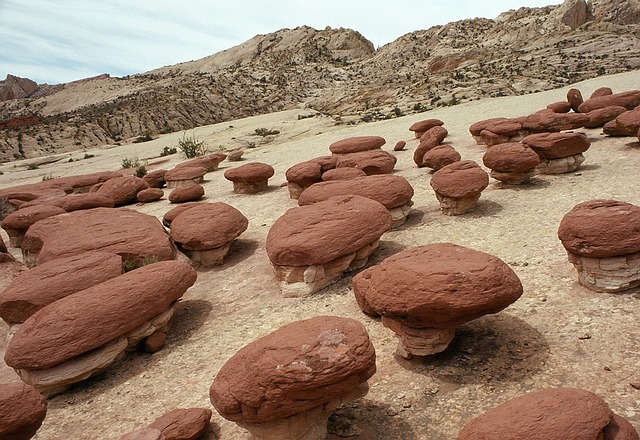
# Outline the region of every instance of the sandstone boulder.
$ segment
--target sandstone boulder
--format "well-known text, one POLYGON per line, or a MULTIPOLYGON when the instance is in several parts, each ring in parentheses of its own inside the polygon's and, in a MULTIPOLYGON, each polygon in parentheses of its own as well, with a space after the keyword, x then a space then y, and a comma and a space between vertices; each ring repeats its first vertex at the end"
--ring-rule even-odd
POLYGON ((16 248, 21 247, 25 233, 34 224, 39 221, 47 218, 65 213, 64 209, 57 206, 51 205, 40 204, 15 211, 3 219, 0 225, 7 233, 9 237, 9 246, 16 248))
POLYGON ((434 173, 430 181, 430 185, 434 190, 439 201, 442 212, 447 215, 461 215, 474 209, 481 195, 481 192, 489 185, 489 175, 474 161, 466 160, 464 161, 458 161, 444 167, 434 173))
POLYGON ((544 109, 526 117, 522 124, 525 135, 529 133, 559 132, 565 130, 572 130, 583 127, 589 123, 590 119, 587 115, 576 113, 556 113, 548 109, 544 109))
POLYGON ((419 138, 427 131, 432 128, 436 126, 443 126, 444 122, 438 119, 426 119, 424 120, 418 121, 414 123, 409 127, 409 131, 413 131, 415 134, 415 138, 419 138))
POLYGON ((148 188, 139 192, 136 196, 137 200, 141 203, 148 203, 159 200, 164 196, 164 191, 159 188, 148 188))
POLYGON ((308 161, 294 165, 286 171, 285 175, 291 199, 297 200, 301 192, 313 184, 322 181, 322 166, 317 162, 312 162, 308 161))
POLYGON ((67 212, 72 212, 77 210, 90 209, 100 207, 114 208, 114 201, 109 197, 101 194, 95 193, 86 193, 68 194, 63 196, 45 197, 41 197, 25 203, 21 204, 19 208, 23 209, 30 206, 34 206, 39 204, 43 204, 61 207, 63 209, 67 212))
POLYGON ((540 162, 540 158, 537 153, 523 143, 504 143, 489 148, 485 153, 483 157, 483 163, 486 167, 491 169, 490 176, 504 183, 511 184, 520 184, 526 181, 535 174, 536 168, 540 162))
POLYGON ((167 170, 161 169, 159 170, 155 170, 147 173, 143 178, 150 188, 161 188, 165 186, 166 182, 165 177, 167 170))
POLYGON ((343 168, 337 168, 329 170, 322 174, 322 181, 343 180, 347 180, 359 177, 367 176, 365 172, 357 168, 345 167, 343 168))
POLYGON ((604 133, 610 136, 635 136, 640 128, 640 105, 636 109, 627 111, 621 114, 614 119, 606 123, 603 128, 604 133))
POLYGON ((406 141, 402 140, 399 140, 395 145, 393 149, 395 151, 403 151, 406 145, 406 141))
POLYGON ((435 126, 426 131, 420 138, 420 143, 414 152, 413 159, 418 167, 424 167, 424 155, 433 148, 441 144, 448 135, 448 131, 443 127, 439 126, 435 126))
POLYGON ((255 162, 242 165, 225 171, 224 176, 227 180, 233 182, 233 191, 242 194, 252 194, 260 192, 268 188, 268 179, 274 175, 275 171, 273 167, 264 163, 255 162))
POLYGON ((205 167, 199 166, 184 166, 182 167, 174 168, 168 171, 164 176, 167 187, 172 189, 187 185, 196 184, 203 182, 205 176, 208 171, 205 167))
POLYGON ((588 113, 596 109, 612 106, 620 106, 624 107, 628 110, 631 110, 640 105, 640 90, 633 90, 620 93, 608 95, 599 96, 591 98, 585 101, 580 105, 579 110, 582 113, 588 113))
POLYGON ((206 168, 207 172, 211 172, 217 170, 220 164, 223 160, 227 158, 227 155, 223 153, 213 153, 202 156, 197 157, 177 164, 174 168, 187 167, 201 167, 206 168))
POLYGON ((182 203, 195 201, 203 197, 205 193, 204 188, 199 184, 190 184, 181 186, 172 190, 168 198, 171 203, 182 203))
POLYGON ((580 91, 581 90, 579 90, 575 88, 571 88, 567 93, 567 100, 570 104, 574 112, 579 112, 579 107, 584 101, 583 97, 580 91))
POLYGON ((329 150, 335 155, 355 153, 365 151, 379 149, 386 143, 385 139, 379 136, 357 136, 340 140, 333 143, 329 146, 329 150))
POLYGON ((538 167, 538 172, 545 174, 557 174, 576 171, 585 160, 583 154, 590 146, 590 142, 586 135, 582 133, 570 132, 560 132, 558 133, 540 133, 529 135, 522 140, 522 143, 533 150, 540 156, 541 162, 538 167))
POLYGON ((341 155, 336 162, 336 168, 343 168, 347 167, 360 169, 365 172, 366 175, 387 174, 391 174, 398 159, 394 155, 382 150, 371 150, 362 152, 341 155))
POLYGON ((612 95, 613 93, 612 89, 608 87, 601 87, 597 89, 590 95, 590 99, 593 98, 612 95))
POLYGON ((114 178, 102 183, 96 193, 112 199, 115 206, 120 206, 136 202, 136 195, 141 191, 149 187, 146 181, 136 176, 124 176, 120 177, 114 178))
POLYGON ((423 164, 427 167, 437 171, 447 165, 461 160, 460 154, 450 145, 438 145, 425 153, 423 157, 423 164))
POLYGON ((195 440, 201 437, 204 433, 209 425, 212 414, 211 410, 207 408, 179 408, 170 411, 158 418, 148 426, 150 428, 157 429, 163 433, 165 440, 195 440))
POLYGON ((335 168, 338 157, 333 155, 327 156, 321 156, 311 159, 307 162, 314 162, 320 164, 322 173, 324 174, 327 171, 335 168))
POLYGON ((185 202, 173 208, 165 213, 162 220, 163 225, 169 228, 172 222, 179 214, 192 207, 205 203, 206 202, 185 202))
POLYGON ((227 155, 227 160, 233 162, 239 161, 241 160, 244 153, 244 150, 241 148, 235 148, 237 149, 230 150, 226 153, 227 155))
POLYGON ((555 112, 556 113, 567 113, 572 110, 572 108, 571 103, 570 103, 566 101, 558 101, 560 102, 555 102, 548 105, 547 106, 546 108, 551 110, 555 112))
POLYGON ((625 107, 619 106, 609 106, 594 110, 586 114, 589 116, 590 120, 588 124, 585 124, 585 128, 595 128, 604 126, 605 124, 619 116, 623 113, 627 111, 625 107))
POLYGON ((47 401, 35 388, 27 384, 21 383, 13 383, 11 384, 0 384, 0 439, 5 440, 28 440, 32 438, 40 427, 45 418, 47 411, 47 401))

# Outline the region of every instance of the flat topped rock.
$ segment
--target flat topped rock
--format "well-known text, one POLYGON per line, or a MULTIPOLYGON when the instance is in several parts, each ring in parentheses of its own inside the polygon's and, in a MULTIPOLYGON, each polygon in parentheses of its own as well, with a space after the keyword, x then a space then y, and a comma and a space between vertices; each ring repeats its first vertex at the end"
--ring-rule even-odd
POLYGON ((47 400, 33 387, 23 383, 13 383, 9 384, 0 384, 0 439, 7 440, 27 440, 32 438, 40 427, 46 416, 47 408, 47 400))
POLYGON ((614 415, 604 400, 589 391, 569 388, 553 388, 531 393, 511 399, 481 415, 470 420, 459 433, 458 440, 487 440, 491 439, 510 440, 544 440, 555 439, 570 440, 603 439, 608 440, 621 439, 629 440, 638 438, 637 434, 623 437, 605 435, 609 424, 613 422, 614 415))
POLYGON ((204 187, 199 184, 194 183, 181 186, 172 190, 168 198, 171 203, 183 203, 197 200, 203 197, 205 193, 204 187))
POLYGON ((188 263, 176 261, 163 261, 135 269, 122 275, 58 300, 32 315, 20 326, 9 343, 5 355, 6 364, 14 368, 38 370, 52 367, 110 342, 132 330, 168 309, 171 304, 182 296, 190 286, 194 284, 197 276, 195 271, 188 263))
POLYGON ((322 181, 322 167, 320 163, 307 161, 292 166, 286 171, 285 176, 288 182, 293 182, 298 184, 301 186, 306 187, 316 182, 322 181))
POLYGON ((614 94, 609 94, 600 96, 596 96, 586 100, 579 107, 579 111, 582 113, 587 113, 596 109, 611 106, 622 106, 629 110, 633 109, 640 105, 640 90, 632 90, 614 94))
POLYGON ((175 258, 176 250, 169 236, 157 218, 126 208, 96 208, 63 214, 45 219, 32 226, 25 235, 22 247, 24 258, 31 265, 42 263, 58 258, 79 255, 91 250, 100 250, 121 255, 125 261, 138 260, 153 257, 159 260, 170 260, 175 258))
POLYGON ((322 181, 343 180, 347 180, 359 177, 363 177, 366 176, 366 173, 360 169, 356 168, 347 167, 345 168, 338 168, 332 169, 327 171, 322 174, 322 181))
POLYGON ((177 164, 174 168, 189 167, 201 167, 205 168, 209 172, 214 171, 218 169, 219 165, 223 160, 227 158, 227 155, 222 153, 213 153, 191 159, 177 164))
POLYGON ((368 175, 385 174, 391 174, 398 159, 394 155, 382 150, 370 150, 368 151, 341 155, 336 162, 336 168, 340 168, 349 167, 361 169, 368 175))
POLYGON ((374 348, 363 325, 354 319, 328 316, 320 316, 291 323, 247 345, 228 360, 218 373, 210 389, 211 402, 222 416, 232 421, 265 422, 285 418, 306 411, 347 395, 372 376, 376 370, 374 348))
POLYGON ((186 210, 192 207, 200 205, 207 202, 186 202, 178 205, 165 213, 163 217, 162 222, 166 227, 170 227, 173 220, 180 214, 186 210))
POLYGON ((272 177, 275 173, 274 167, 264 163, 255 162, 253 163, 249 163, 229 169, 224 174, 225 178, 233 182, 256 182, 265 181, 272 177))
POLYGON ((69 257, 56 259, 40 265, 17 276, 0 294, 0 318, 9 323, 21 323, 38 310, 56 301, 69 295, 120 275, 123 273, 122 258, 118 255, 100 251, 92 251, 69 257))
POLYGON ((583 153, 588 150, 590 146, 590 142, 586 135, 582 133, 564 132, 559 133, 541 133, 529 135, 522 140, 523 143, 534 151, 543 159, 557 159, 583 153))
POLYGON ((239 210, 227 204, 220 202, 195 205, 189 208, 176 217, 171 223, 171 234, 174 240, 187 250, 202 250, 220 247, 241 235, 248 228, 248 220, 239 210))
POLYGON ((517 173, 518 172, 524 172, 534 169, 540 162, 540 158, 537 153, 523 143, 504 143, 489 147, 483 156, 483 162, 486 167, 496 171, 517 173))
POLYGON ((38 221, 57 215, 64 214, 66 211, 60 207, 52 205, 38 204, 39 205, 32 206, 17 210, 10 214, 2 220, 1 227, 6 230, 26 230, 38 221))
POLYGON ((415 122, 409 127, 409 131, 415 132, 415 137, 418 138, 425 132, 431 128, 436 126, 440 126, 444 125, 444 122, 438 119, 431 118, 433 119, 427 119, 415 122))
POLYGON ((455 162, 446 166, 435 172, 430 180, 430 184, 435 191, 443 196, 457 199, 477 195, 489 185, 489 176, 478 164, 470 160, 455 162))
POLYGON ((162 415, 149 425, 149 428, 157 429, 163 433, 165 439, 170 440, 195 440, 201 437, 209 425, 212 414, 212 410, 208 408, 176 408, 162 415))
POLYGON ((406 204, 411 201, 414 191, 412 187, 406 179, 400 176, 394 175, 385 174, 381 175, 367 176, 344 180, 336 180, 317 183, 306 189, 299 197, 298 202, 299 206, 310 205, 328 199, 335 196, 352 195, 359 195, 377 201, 389 209, 395 208, 406 204))
POLYGON ((345 255, 352 253, 377 240, 391 225, 391 216, 386 208, 378 202, 358 195, 334 196, 326 200, 310 205, 290 209, 275 222, 269 231, 266 244, 267 253, 272 263, 280 265, 301 266, 323 264, 345 255))
POLYGON ((149 188, 149 186, 147 182, 141 178, 134 176, 123 176, 121 177, 114 178, 105 182, 97 189, 96 193, 112 199, 115 206, 118 206, 133 203, 137 200, 136 195, 143 190, 149 188))
POLYGON ((333 143, 329 146, 329 150, 334 154, 346 154, 360 152, 370 150, 379 149, 386 143, 385 139, 379 136, 357 136, 340 140, 333 143))
POLYGON ((200 182, 204 175, 208 172, 207 168, 200 166, 184 166, 180 167, 176 167, 170 170, 165 173, 164 178, 166 182, 177 181, 186 181, 191 180, 200 182))
POLYGON ((596 258, 620 256, 640 252, 640 206, 616 200, 590 200, 577 205, 563 217, 558 229, 558 236, 566 250, 577 255, 596 258))
POLYGON ((498 258, 489 254, 449 243, 437 243, 404 250, 361 272, 353 278, 355 296, 362 310, 369 314, 387 317, 416 328, 451 328, 485 315, 498 312, 517 300, 524 293, 519 278, 508 265, 498 258))
POLYGON ((38 204, 43 204, 57 206, 68 212, 85 209, 90 209, 98 207, 114 207, 114 203, 112 198, 95 192, 90 192, 88 193, 67 194, 62 196, 46 197, 39 198, 21 205, 19 209, 24 209, 30 206, 34 206, 38 204))

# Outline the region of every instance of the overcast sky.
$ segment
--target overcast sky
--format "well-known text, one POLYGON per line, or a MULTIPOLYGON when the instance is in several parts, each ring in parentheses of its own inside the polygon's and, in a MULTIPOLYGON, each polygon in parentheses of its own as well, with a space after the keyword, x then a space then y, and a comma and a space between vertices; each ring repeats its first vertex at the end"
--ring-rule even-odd
POLYGON ((296 1, 278 0, 189 0, 175 1, 153 0, 0 0, 0 79, 10 74, 52 84, 71 81, 103 73, 120 76, 142 72, 167 65, 198 59, 240 44, 256 35, 274 32, 280 29, 308 25, 317 29, 345 27, 357 30, 378 48, 407 33, 466 18, 480 17, 495 18, 502 12, 523 6, 535 7, 562 3, 562 0, 505 0, 501 1, 479 0, 413 0, 401 1, 379 0, 300 0, 296 1))

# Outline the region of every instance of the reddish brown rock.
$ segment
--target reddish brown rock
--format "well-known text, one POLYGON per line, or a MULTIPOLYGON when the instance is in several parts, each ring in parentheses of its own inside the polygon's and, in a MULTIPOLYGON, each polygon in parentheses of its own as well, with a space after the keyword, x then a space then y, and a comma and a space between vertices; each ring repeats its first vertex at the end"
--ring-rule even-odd
POLYGON ((528 439, 532 440, 555 439, 571 440, 600 439, 607 440, 638 439, 638 434, 632 429, 629 433, 627 424, 621 423, 627 435, 620 436, 619 421, 623 420, 612 413, 606 402, 596 395, 586 390, 567 388, 550 388, 514 398, 469 421, 459 433, 458 440, 487 440, 491 439, 512 440, 528 439))
POLYGON ((144 350, 148 353, 154 353, 160 351, 165 346, 167 338, 167 334, 162 331, 156 331, 146 338, 144 345, 144 350))
POLYGON ((244 150, 241 148, 236 148, 231 150, 227 151, 227 160, 233 162, 239 161, 241 160, 244 153, 244 150))
POLYGON ((166 227, 170 227, 172 222, 179 214, 192 207, 197 206, 205 202, 186 202, 175 207, 165 213, 163 217, 162 222, 166 227))
POLYGON ((546 108, 551 110, 555 112, 556 113, 567 113, 572 110, 572 108, 571 103, 570 103, 566 101, 560 101, 547 105, 547 107, 546 108))
POLYGON ((110 197, 95 193, 87 193, 69 194, 62 196, 39 198, 32 201, 21 204, 19 208, 23 209, 30 206, 34 206, 39 204, 43 204, 61 207, 63 209, 67 212, 72 212, 77 210, 90 209, 101 207, 114 208, 114 202, 110 197))
POLYGON ((255 162, 242 165, 228 170, 224 173, 224 177, 228 180, 233 182, 233 191, 242 194, 252 194, 263 191, 268 188, 268 179, 274 175, 275 171, 273 167, 264 163, 255 162))
POLYGON ((612 95, 613 93, 612 89, 608 87, 601 87, 597 89, 590 95, 590 99, 593 98, 612 95))
POLYGON ((497 118, 485 124, 477 123, 471 126, 475 131, 484 125, 484 128, 476 135, 474 137, 477 143, 481 145, 484 144, 488 146, 496 145, 500 143, 513 142, 521 139, 524 135, 529 133, 524 130, 522 121, 511 119, 501 118, 497 118))
POLYGON ((21 247, 24 235, 32 225, 41 220, 54 216, 65 213, 64 209, 56 206, 39 204, 34 206, 29 207, 15 211, 3 219, 0 225, 7 233, 10 241, 9 246, 16 248, 21 247))
POLYGON ((620 93, 595 97, 587 100, 578 108, 581 113, 587 113, 596 109, 612 106, 622 106, 629 110, 633 109, 640 105, 640 90, 633 90, 620 93))
POLYGON ((453 338, 456 326, 488 314, 497 313, 518 299, 524 293, 518 277, 509 266, 497 257, 450 243, 438 243, 408 249, 394 255, 356 275, 353 279, 354 292, 359 306, 366 314, 383 316, 383 324, 398 334, 400 341, 397 353, 405 357, 430 355, 443 351, 453 338))
POLYGON ((567 130, 571 130, 583 127, 591 121, 587 115, 576 113, 567 113, 563 114, 554 112, 548 109, 544 109, 526 117, 522 125, 525 135, 529 133, 556 132, 567 130))
POLYGON ((152 257, 161 260, 170 260, 175 258, 176 250, 170 238, 157 218, 126 208, 97 208, 89 210, 77 211, 52 217, 39 221, 30 228, 25 235, 22 248, 25 263, 31 267, 58 258, 79 255, 91 250, 100 250, 121 255, 125 261, 140 261, 152 257))
POLYGON ((228 155, 221 153, 213 153, 202 156, 197 157, 177 164, 174 168, 187 167, 201 167, 206 168, 207 172, 211 172, 217 170, 220 164, 228 155))
POLYGON ((520 184, 526 181, 535 174, 535 170, 540 162, 540 158, 537 153, 523 143, 504 143, 489 148, 483 156, 483 163, 486 167, 491 169, 490 175, 497 180, 509 184, 520 184))
POLYGON ((579 106, 584 102, 583 97, 581 93, 578 89, 573 88, 568 91, 567 96, 567 100, 570 104, 574 112, 579 112, 579 106))
POLYGON ((438 145, 426 152, 423 158, 423 163, 425 166, 434 170, 438 170, 443 167, 450 164, 461 160, 461 156, 455 149, 455 148, 449 145, 438 145))
POLYGON ((414 190, 407 180, 401 176, 384 174, 380 175, 360 177, 346 180, 325 181, 311 186, 300 195, 298 202, 300 206, 321 202, 335 196, 352 195, 357 195, 369 198, 380 203, 388 209, 392 217, 392 228, 404 224, 411 209, 414 190))
POLYGON ((399 140, 395 145, 393 149, 395 151, 403 151, 406 145, 406 141, 402 140, 399 140))
POLYGON ((341 168, 348 167, 361 169, 363 171, 368 175, 385 174, 391 174, 398 158, 387 152, 382 150, 372 150, 358 153, 345 154, 340 156, 336 163, 336 168, 341 168))
POLYGON ((10 384, 0 384, 0 439, 5 440, 28 440, 32 438, 40 427, 45 418, 47 411, 47 400, 33 387, 23 383, 14 383, 10 384))
POLYGON ((414 162, 419 168, 424 166, 423 158, 427 151, 441 144, 448 135, 448 131, 444 127, 436 126, 426 131, 420 139, 420 143, 414 152, 413 157, 414 162))
POLYGON ((16 260, 11 253, 8 252, 6 247, 0 235, 0 291, 13 281, 19 274, 27 269, 24 265, 16 260))
POLYGON ((308 161, 297 164, 287 169, 285 176, 288 183, 288 187, 291 199, 297 200, 301 192, 313 184, 322 181, 322 166, 317 162, 312 162, 308 161))
POLYGON ((640 105, 636 109, 627 111, 621 114, 614 119, 605 124, 603 128, 604 133, 610 136, 635 136, 640 128, 640 105))
POLYGON ((147 173, 143 178, 150 188, 160 188, 164 187, 166 182, 165 177, 167 170, 162 169, 158 170, 155 170, 147 173))
POLYGON ((205 193, 204 189, 201 185, 197 184, 189 184, 178 187, 172 190, 168 198, 171 203, 183 203, 188 202, 195 201, 203 197, 205 193))
POLYGON ((159 200, 164 196, 164 191, 159 188, 148 188, 139 192, 136 196, 138 202, 144 203, 148 203, 159 200))
POLYGON ((149 427, 160 430, 164 436, 166 440, 195 440, 201 437, 204 433, 209 425, 212 414, 211 410, 207 408, 194 408, 182 409, 181 408, 172 410, 161 416, 149 425, 149 427))
POLYGON ((247 345, 228 360, 215 377, 210 389, 210 398, 213 405, 224 418, 231 420, 263 439, 326 439, 328 418, 340 403, 364 396, 368 388, 366 382, 376 372, 374 348, 363 325, 350 318, 319 316, 306 320, 293 322, 247 345))
POLYGON ((165 174, 165 181, 168 188, 176 188, 187 185, 196 184, 203 182, 205 176, 208 171, 205 167, 195 166, 184 166, 182 167, 174 168, 165 174))
POLYGON ((331 155, 329 156, 322 156, 311 159, 307 162, 314 162, 320 164, 322 173, 335 168, 338 157, 331 155))
POLYGON ((357 136, 340 140, 333 143, 329 146, 329 150, 334 154, 347 154, 371 150, 378 149, 382 147, 386 143, 385 139, 379 136, 357 136))
POLYGON ((478 144, 480 140, 479 137, 482 131, 490 128, 495 123, 508 121, 509 119, 505 117, 495 117, 497 118, 492 118, 484 120, 479 121, 473 124, 469 127, 469 131, 471 135, 475 138, 478 144))
POLYGON ((113 200, 114 206, 119 206, 137 202, 136 196, 139 192, 149 187, 147 183, 141 178, 134 176, 122 176, 104 182, 96 192, 97 194, 105 196, 113 200))
POLYGON ((447 215, 459 215, 470 211, 474 209, 480 197, 482 191, 488 186, 489 180, 489 175, 474 161, 466 160, 456 162, 446 166, 435 172, 432 177, 430 183, 435 192, 440 204, 442 212, 447 215))
POLYGON ((321 202, 288 210, 272 226, 267 236, 266 249, 285 296, 301 296, 310 294, 336 281, 346 269, 361 267, 377 246, 380 236, 391 227, 392 218, 387 209, 380 203, 364 197, 355 195, 333 197, 321 202))
POLYGON ((347 180, 359 177, 363 177, 366 176, 366 173, 360 169, 356 168, 347 167, 345 168, 333 169, 329 170, 322 174, 322 181, 343 180, 347 180))
POLYGON ((94 251, 75 256, 53 260, 38 266, 17 276, 0 294, 0 317, 9 324, 24 322, 27 318, 42 308, 73 293, 80 291, 123 274, 122 259, 119 255, 98 251, 94 251))
POLYGON ((248 228, 248 219, 236 208, 221 202, 196 205, 179 214, 171 223, 171 234, 173 239, 192 260, 205 266, 210 266, 221 264, 224 257, 227 253, 233 240, 242 234, 248 228))
POLYGON ((409 130, 415 132, 415 138, 420 138, 425 132, 434 127, 444 125, 444 122, 438 119, 428 119, 424 120, 418 121, 409 126, 409 130))
POLYGON ((590 120, 588 124, 585 124, 585 128, 595 128, 604 126, 608 122, 614 119, 623 113, 627 111, 626 108, 619 106, 611 106, 594 110, 586 114, 589 116, 590 120))
POLYGON ((529 135, 522 140, 522 143, 529 147, 540 156, 541 162, 537 168, 539 173, 546 174, 557 174, 575 171, 584 161, 583 153, 590 147, 590 142, 586 135, 582 133, 568 132, 561 132, 557 133, 541 133, 529 135))

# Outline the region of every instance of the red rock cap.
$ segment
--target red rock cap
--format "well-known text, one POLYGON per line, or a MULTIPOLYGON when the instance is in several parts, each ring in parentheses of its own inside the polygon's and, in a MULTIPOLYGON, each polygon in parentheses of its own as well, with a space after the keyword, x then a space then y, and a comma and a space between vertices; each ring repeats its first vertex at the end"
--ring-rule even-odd
POLYGON ((340 168, 349 167, 361 169, 368 175, 385 174, 391 174, 398 159, 394 155, 382 150, 371 150, 362 152, 346 154, 339 157, 336 164, 336 168, 340 168))
POLYGON ((171 191, 168 198, 171 203, 181 203, 193 201, 197 200, 203 197, 205 193, 204 188, 199 184, 193 183, 176 188, 171 191))
POLYGON ((333 143, 329 146, 330 151, 335 154, 344 154, 360 152, 370 150, 378 149, 386 143, 385 139, 379 136, 359 136, 347 138, 333 143))
POLYGON ((366 173, 360 169, 356 168, 346 167, 345 168, 333 169, 329 170, 322 174, 322 180, 324 181, 343 180, 347 180, 359 177, 363 177, 366 176, 366 173))
POLYGON ((235 182, 235 181, 244 182, 258 182, 265 181, 272 177, 275 172, 273 167, 264 163, 255 162, 253 163, 249 163, 233 168, 229 169, 224 173, 224 177, 228 180, 235 182))
POLYGON ((305 187, 322 180, 322 168, 320 163, 307 161, 294 165, 288 169, 285 174, 287 181, 296 183, 304 187, 305 187))
POLYGON ((415 122, 409 127, 409 131, 415 132, 415 137, 418 138, 425 132, 432 128, 432 127, 444 125, 444 122, 438 119, 433 118, 431 119, 427 119, 415 122))
POLYGON ((457 198, 471 197, 480 193, 489 185, 489 176, 475 161, 466 160, 464 161, 458 161, 444 167, 434 173, 431 179, 430 184, 436 192, 446 197, 457 198))
POLYGON ((38 221, 57 215, 64 214, 65 210, 57 206, 40 204, 37 205, 17 210, 5 217, 0 224, 3 229, 26 230, 38 221))
POLYGON ((559 133, 540 133, 527 136, 521 142, 534 151, 543 159, 554 159, 571 156, 582 153, 588 150, 590 146, 590 142, 586 135, 582 133, 570 132, 563 132, 559 133))
POLYGON ((526 145, 521 143, 504 143, 490 147, 483 156, 483 164, 487 167, 495 171, 515 173, 524 172, 531 170, 537 166, 540 162, 540 158, 537 153, 526 145))
POLYGON ((450 145, 438 145, 425 153, 423 157, 423 162, 425 166, 436 170, 450 164, 461 160, 461 155, 450 145))
POLYGON ((171 223, 171 234, 174 240, 187 250, 201 250, 217 248, 233 240, 243 233, 248 228, 248 220, 238 209, 221 202, 195 205, 191 207, 178 215, 171 223))
POLYGON ((195 440, 201 437, 209 425, 212 414, 211 410, 207 408, 191 408, 185 409, 179 408, 170 411, 157 419, 149 425, 149 428, 155 428, 162 432, 166 440, 195 440))
POLYGON ((47 408, 47 401, 33 386, 22 383, 14 383, 10 384, 0 384, 0 439, 7 440, 27 440, 32 438, 40 427, 46 416, 47 408))

